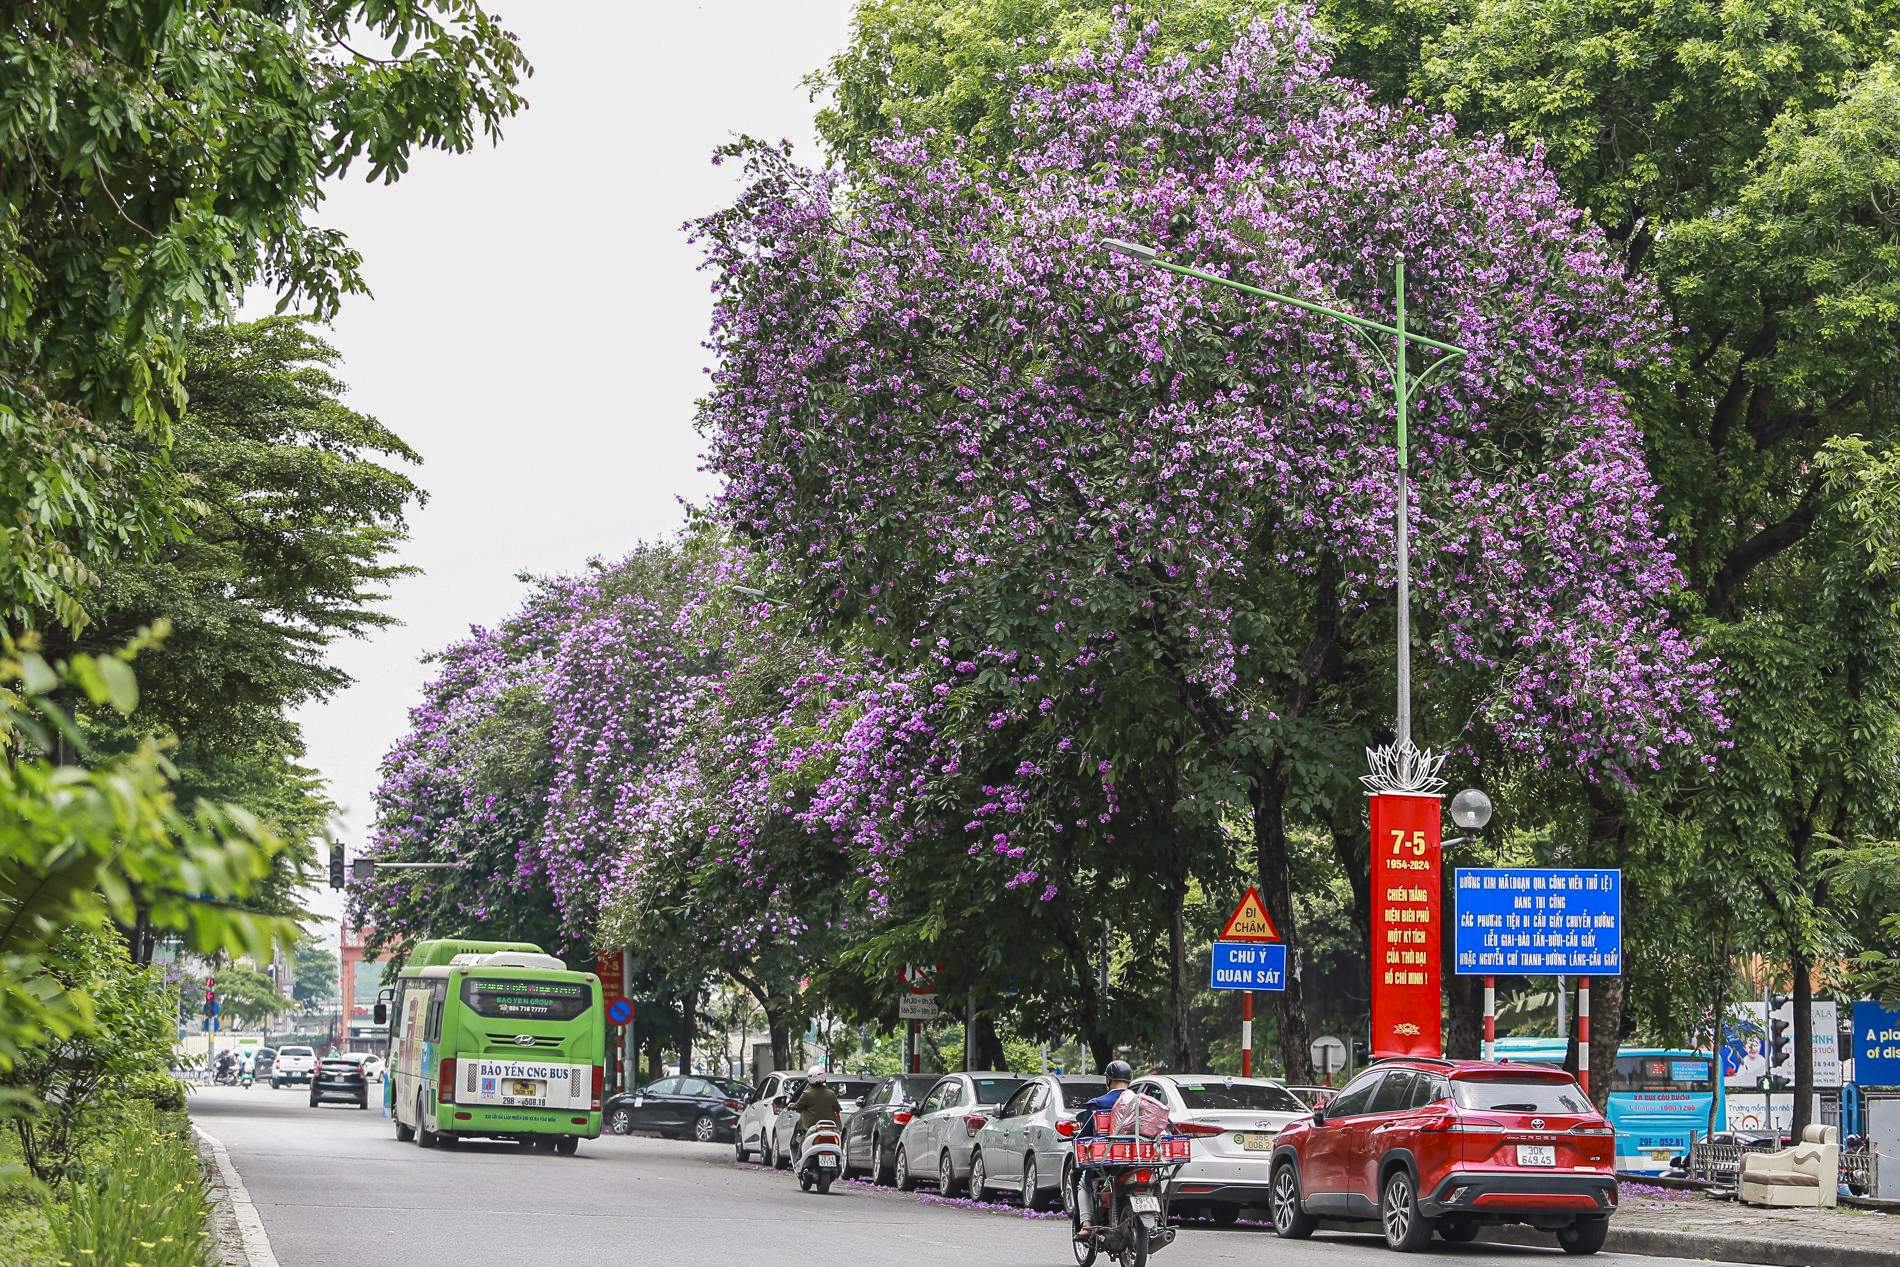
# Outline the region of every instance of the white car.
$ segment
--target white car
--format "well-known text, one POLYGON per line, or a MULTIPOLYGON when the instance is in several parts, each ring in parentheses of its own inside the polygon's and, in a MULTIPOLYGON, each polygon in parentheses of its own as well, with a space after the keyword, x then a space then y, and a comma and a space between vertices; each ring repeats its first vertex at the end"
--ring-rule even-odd
POLYGON ((768 1074, 758 1083, 753 1095, 740 1112, 735 1129, 735 1160, 742 1162, 755 1152, 763 1163, 770 1165, 772 1142, 771 1128, 779 1114, 802 1089, 805 1079, 803 1074, 789 1071, 777 1071, 768 1074))
POLYGON ((313 1047, 293 1045, 280 1048, 271 1071, 270 1084, 274 1089, 291 1082, 309 1083, 316 1067, 316 1056, 313 1047))
POLYGON ((1197 1212, 1222 1224, 1235 1222, 1244 1208, 1268 1205, 1272 1151, 1278 1130, 1294 1121, 1312 1116, 1309 1107, 1283 1085, 1270 1080, 1212 1075, 1152 1075, 1137 1079, 1132 1088, 1166 1103, 1173 1123, 1201 1126, 1191 1143, 1192 1158, 1178 1173, 1170 1189, 1170 1205, 1182 1213, 1197 1212), (1208 1126, 1222 1128, 1216 1133, 1205 1133, 1208 1126))
MULTIPOLYGON (((872 1077, 828 1076, 828 1082, 839 1097, 841 1119, 838 1124, 841 1132, 878 1084, 879 1079, 872 1077)), ((765 1155, 770 1158, 769 1164, 781 1169, 789 1169, 795 1159, 791 1141, 800 1115, 792 1111, 788 1100, 787 1107, 776 1116, 771 1126, 770 1143, 765 1155)))
POLYGON ((362 1067, 366 1080, 375 1081, 382 1081, 386 1075, 386 1067, 384 1059, 380 1056, 372 1053, 349 1053, 353 1056, 360 1055, 362 1067))

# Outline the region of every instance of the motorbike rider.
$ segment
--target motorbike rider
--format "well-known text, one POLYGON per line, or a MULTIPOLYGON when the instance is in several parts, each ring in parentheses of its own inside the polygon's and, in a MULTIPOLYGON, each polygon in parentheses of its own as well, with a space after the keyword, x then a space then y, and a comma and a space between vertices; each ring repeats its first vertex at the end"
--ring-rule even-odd
MULTIPOLYGON (((1132 1067, 1127 1061, 1115 1059, 1103 1069, 1108 1088, 1103 1094, 1088 1101, 1077 1113, 1077 1138, 1096 1136, 1096 1111, 1110 1112, 1132 1082, 1132 1067)), ((1097 1178, 1093 1169, 1083 1169, 1081 1181, 1085 1191, 1082 1220, 1074 1238, 1078 1243, 1087 1243, 1092 1235, 1092 1218, 1098 1207, 1097 1178)))
POLYGON ((237 1059, 234 1053, 228 1049, 220 1053, 217 1059, 217 1071, 215 1077, 220 1081, 235 1077, 237 1059))
POLYGON ((792 1149, 795 1158, 806 1134, 814 1124, 821 1121, 842 1122, 841 1102, 835 1091, 827 1083, 827 1075, 821 1067, 813 1067, 808 1072, 805 1088, 789 1107, 800 1115, 793 1132, 792 1149))

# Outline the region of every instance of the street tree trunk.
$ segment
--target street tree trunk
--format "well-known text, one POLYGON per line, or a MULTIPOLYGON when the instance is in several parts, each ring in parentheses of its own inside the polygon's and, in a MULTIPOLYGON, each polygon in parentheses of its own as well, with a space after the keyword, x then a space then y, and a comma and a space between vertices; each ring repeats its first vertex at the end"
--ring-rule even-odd
POLYGON ((1186 962, 1185 905, 1187 892, 1185 884, 1179 884, 1169 893, 1170 1019, 1170 1068, 1177 1072, 1190 1072, 1201 1068, 1195 1057, 1190 1011, 1193 995, 1186 962))
POLYGON ((698 1019, 697 1014, 698 991, 696 986, 689 988, 682 997, 681 1010, 680 1068, 682 1075, 690 1075, 693 1071, 694 1042, 698 1019))
POLYGON ((1255 781, 1253 800, 1257 882, 1263 903, 1288 948, 1287 989, 1273 994, 1285 1080, 1309 1084, 1314 1081, 1302 983, 1298 969, 1300 942, 1291 903, 1292 879, 1284 816, 1284 798, 1288 787, 1284 768, 1276 764, 1260 772, 1255 781))

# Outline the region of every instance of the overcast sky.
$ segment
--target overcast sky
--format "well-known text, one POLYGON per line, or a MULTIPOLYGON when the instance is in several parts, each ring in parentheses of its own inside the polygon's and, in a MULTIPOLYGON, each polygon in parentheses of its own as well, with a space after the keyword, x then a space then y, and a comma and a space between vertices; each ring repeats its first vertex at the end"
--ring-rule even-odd
MULTIPOLYGON (((421 656, 513 610, 524 592, 515 574, 573 572, 591 555, 614 556, 681 523, 681 501, 708 495, 691 408, 703 385, 709 284, 678 226, 732 198, 737 169, 711 167, 710 151, 736 133, 793 140, 817 158, 804 77, 845 42, 850 0, 709 0, 701 4, 637 4, 619 0, 494 0, 536 69, 525 90, 531 104, 498 146, 462 156, 422 155, 396 186, 349 184, 334 189, 321 216, 363 251, 374 298, 350 301, 332 327, 353 406, 382 420, 424 456, 417 475, 431 500, 415 517, 405 558, 423 573, 396 586, 388 607, 402 625, 334 651, 357 685, 300 715, 310 756, 343 811, 336 830, 353 852, 369 831, 379 758, 401 734, 427 674, 421 656)), ((324 888, 313 905, 331 915, 341 904, 324 888)))

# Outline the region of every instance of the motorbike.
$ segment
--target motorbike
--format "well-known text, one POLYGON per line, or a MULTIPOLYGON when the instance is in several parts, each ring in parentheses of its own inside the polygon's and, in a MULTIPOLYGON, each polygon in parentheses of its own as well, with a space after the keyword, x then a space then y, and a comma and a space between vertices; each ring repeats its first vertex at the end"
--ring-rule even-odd
POLYGON ((248 1090, 254 1081, 254 1069, 247 1067, 240 1072, 238 1078, 238 1082, 241 1087, 248 1090))
POLYGON ((815 1187, 820 1194, 827 1194, 842 1169, 843 1158, 842 1135, 836 1122, 825 1120, 814 1123, 805 1134, 793 1168, 802 1191, 809 1192, 815 1187))
MULTIPOLYGON (((1171 1224, 1167 1194, 1170 1180, 1181 1169, 1182 1162, 1135 1160, 1090 1165, 1096 1176, 1096 1206, 1090 1219, 1092 1231, 1088 1240, 1071 1240, 1078 1267, 1091 1267, 1099 1254, 1107 1254, 1122 1267, 1144 1267, 1150 1255, 1172 1243, 1178 1230, 1171 1224)), ((1078 1169, 1069 1203, 1072 1235, 1079 1235, 1089 1197, 1078 1169)))
POLYGON ((237 1085, 237 1073, 235 1065, 219 1065, 214 1075, 214 1084, 226 1086, 237 1085))

